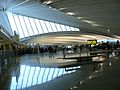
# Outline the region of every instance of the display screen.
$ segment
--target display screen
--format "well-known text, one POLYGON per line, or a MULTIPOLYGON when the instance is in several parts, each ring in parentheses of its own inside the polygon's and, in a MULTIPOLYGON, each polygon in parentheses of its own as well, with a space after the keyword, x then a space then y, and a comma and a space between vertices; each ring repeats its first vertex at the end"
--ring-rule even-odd
POLYGON ((97 44, 97 40, 87 40, 87 44, 89 44, 93 45, 97 44))

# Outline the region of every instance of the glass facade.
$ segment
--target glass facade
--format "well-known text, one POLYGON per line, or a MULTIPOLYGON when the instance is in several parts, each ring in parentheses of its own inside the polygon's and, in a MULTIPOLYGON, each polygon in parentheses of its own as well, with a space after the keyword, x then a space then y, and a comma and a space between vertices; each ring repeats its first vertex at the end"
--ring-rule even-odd
POLYGON ((35 35, 47 33, 53 32, 68 31, 79 31, 79 28, 77 28, 61 24, 56 23, 43 20, 33 18, 21 15, 14 14, 10 13, 6 14, 8 15, 8 17, 13 33, 16 32, 18 35, 19 33, 20 38, 23 38, 35 35))

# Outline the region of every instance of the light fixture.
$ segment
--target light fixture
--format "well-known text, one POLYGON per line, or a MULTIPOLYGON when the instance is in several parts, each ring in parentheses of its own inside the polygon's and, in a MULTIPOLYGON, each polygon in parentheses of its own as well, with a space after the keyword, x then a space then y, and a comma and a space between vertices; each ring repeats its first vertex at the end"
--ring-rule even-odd
POLYGON ((110 61, 109 66, 111 66, 112 65, 110 61))
POLYGON ((82 19, 86 17, 84 17, 77 17, 77 19, 82 19))
POLYGON ((65 10, 67 8, 61 8, 58 10, 65 10))
POLYGON ((76 86, 72 87, 75 89, 78 87, 76 86))
POLYGON ((91 24, 95 23, 95 22, 87 20, 81 20, 84 22, 91 24))
POLYGON ((101 25, 100 25, 93 21, 85 20, 81 20, 84 22, 91 24, 93 26, 103 26, 101 25))
POLYGON ((111 30, 108 29, 107 31, 109 32, 111 30))
POLYGON ((92 76, 87 77, 90 79, 92 79, 92 76))
POLYGON ((66 13, 69 15, 75 15, 75 13, 71 12, 66 13))
POLYGON ((80 84, 84 83, 82 82, 81 80, 80 84))
POLYGON ((45 1, 44 4, 51 4, 53 2, 51 1, 45 1))
POLYGON ((96 26, 101 26, 103 25, 96 24, 94 23, 91 25, 96 26))
POLYGON ((104 64, 100 63, 101 66, 104 66, 102 65, 104 64))

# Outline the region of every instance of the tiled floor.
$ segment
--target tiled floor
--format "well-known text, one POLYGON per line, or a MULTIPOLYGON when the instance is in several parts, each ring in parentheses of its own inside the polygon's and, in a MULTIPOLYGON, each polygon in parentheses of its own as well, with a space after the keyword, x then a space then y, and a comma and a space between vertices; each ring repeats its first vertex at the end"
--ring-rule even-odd
MULTIPOLYGON (((1 78, 0 83, 0 89, 3 90, 17 90, 21 89, 28 90, 98 90, 120 90, 120 85, 119 87, 120 79, 119 80, 120 73, 120 58, 116 57, 112 57, 108 59, 107 60, 106 58, 104 63, 99 63, 79 64, 83 66, 79 66, 59 68, 58 67, 70 64, 76 64, 76 60, 72 59, 71 60, 57 59, 63 57, 62 53, 60 52, 56 53, 58 54, 49 53, 39 54, 26 55, 19 57, 14 58, 7 60, 5 60, 6 63, 0 67, 0 74, 1 78)), ((94 58, 94 60, 103 60, 103 58, 94 58)), ((75 56, 79 56, 77 55, 72 55, 75 56)))

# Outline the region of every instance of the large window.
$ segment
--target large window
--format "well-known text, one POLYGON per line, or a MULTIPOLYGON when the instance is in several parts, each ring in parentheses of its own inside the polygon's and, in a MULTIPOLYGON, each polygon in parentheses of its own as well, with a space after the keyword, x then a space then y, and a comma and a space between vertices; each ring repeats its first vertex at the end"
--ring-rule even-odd
MULTIPOLYGON (((20 19, 19 20, 18 15, 13 15, 13 17, 15 21, 17 29, 18 33, 19 31, 20 38, 24 38, 25 36, 24 32, 23 31, 22 24, 21 26, 20 19)), ((13 31, 14 31, 14 30, 13 29, 13 31)))
POLYGON ((46 27, 47 25, 48 32, 53 32, 53 31, 49 22, 47 21, 45 21, 46 27))
POLYGON ((25 16, 14 14, 10 13, 6 14, 8 15, 8 18, 14 35, 14 31, 15 32, 20 35, 20 38, 23 38, 35 35, 47 33, 51 32, 66 31, 79 31, 79 28, 77 28, 66 25, 56 23, 43 20, 39 19, 37 19, 25 16))
POLYGON ((55 24, 58 31, 62 31, 62 30, 59 24, 55 24))
POLYGON ((44 33, 48 33, 47 26, 46 26, 44 21, 42 20, 40 20, 41 25, 43 29, 44 33))
POLYGON ((30 23, 33 31, 34 35, 39 34, 34 20, 33 18, 29 18, 30 23))
POLYGON ((21 25, 22 30, 26 38, 27 37, 29 36, 29 35, 27 27, 25 22, 24 21, 23 16, 18 15, 21 25))
POLYGON ((54 23, 52 22, 50 22, 50 24, 54 32, 57 32, 58 31, 54 23))
POLYGON ((41 25, 39 20, 38 19, 34 19, 36 24, 36 26, 38 30, 39 34, 40 34, 44 33, 41 25))
POLYGON ((34 35, 31 25, 29 21, 29 18, 28 17, 24 17, 24 18, 26 25, 27 28, 30 36, 34 35))
POLYGON ((10 23, 12 30, 12 32, 17 31, 15 32, 20 33, 16 30, 18 30, 16 26, 15 20, 14 19, 12 13, 9 13, 8 16, 9 21, 10 19, 10 23))
POLYGON ((60 25, 62 29, 62 31, 67 31, 64 25, 60 25))

